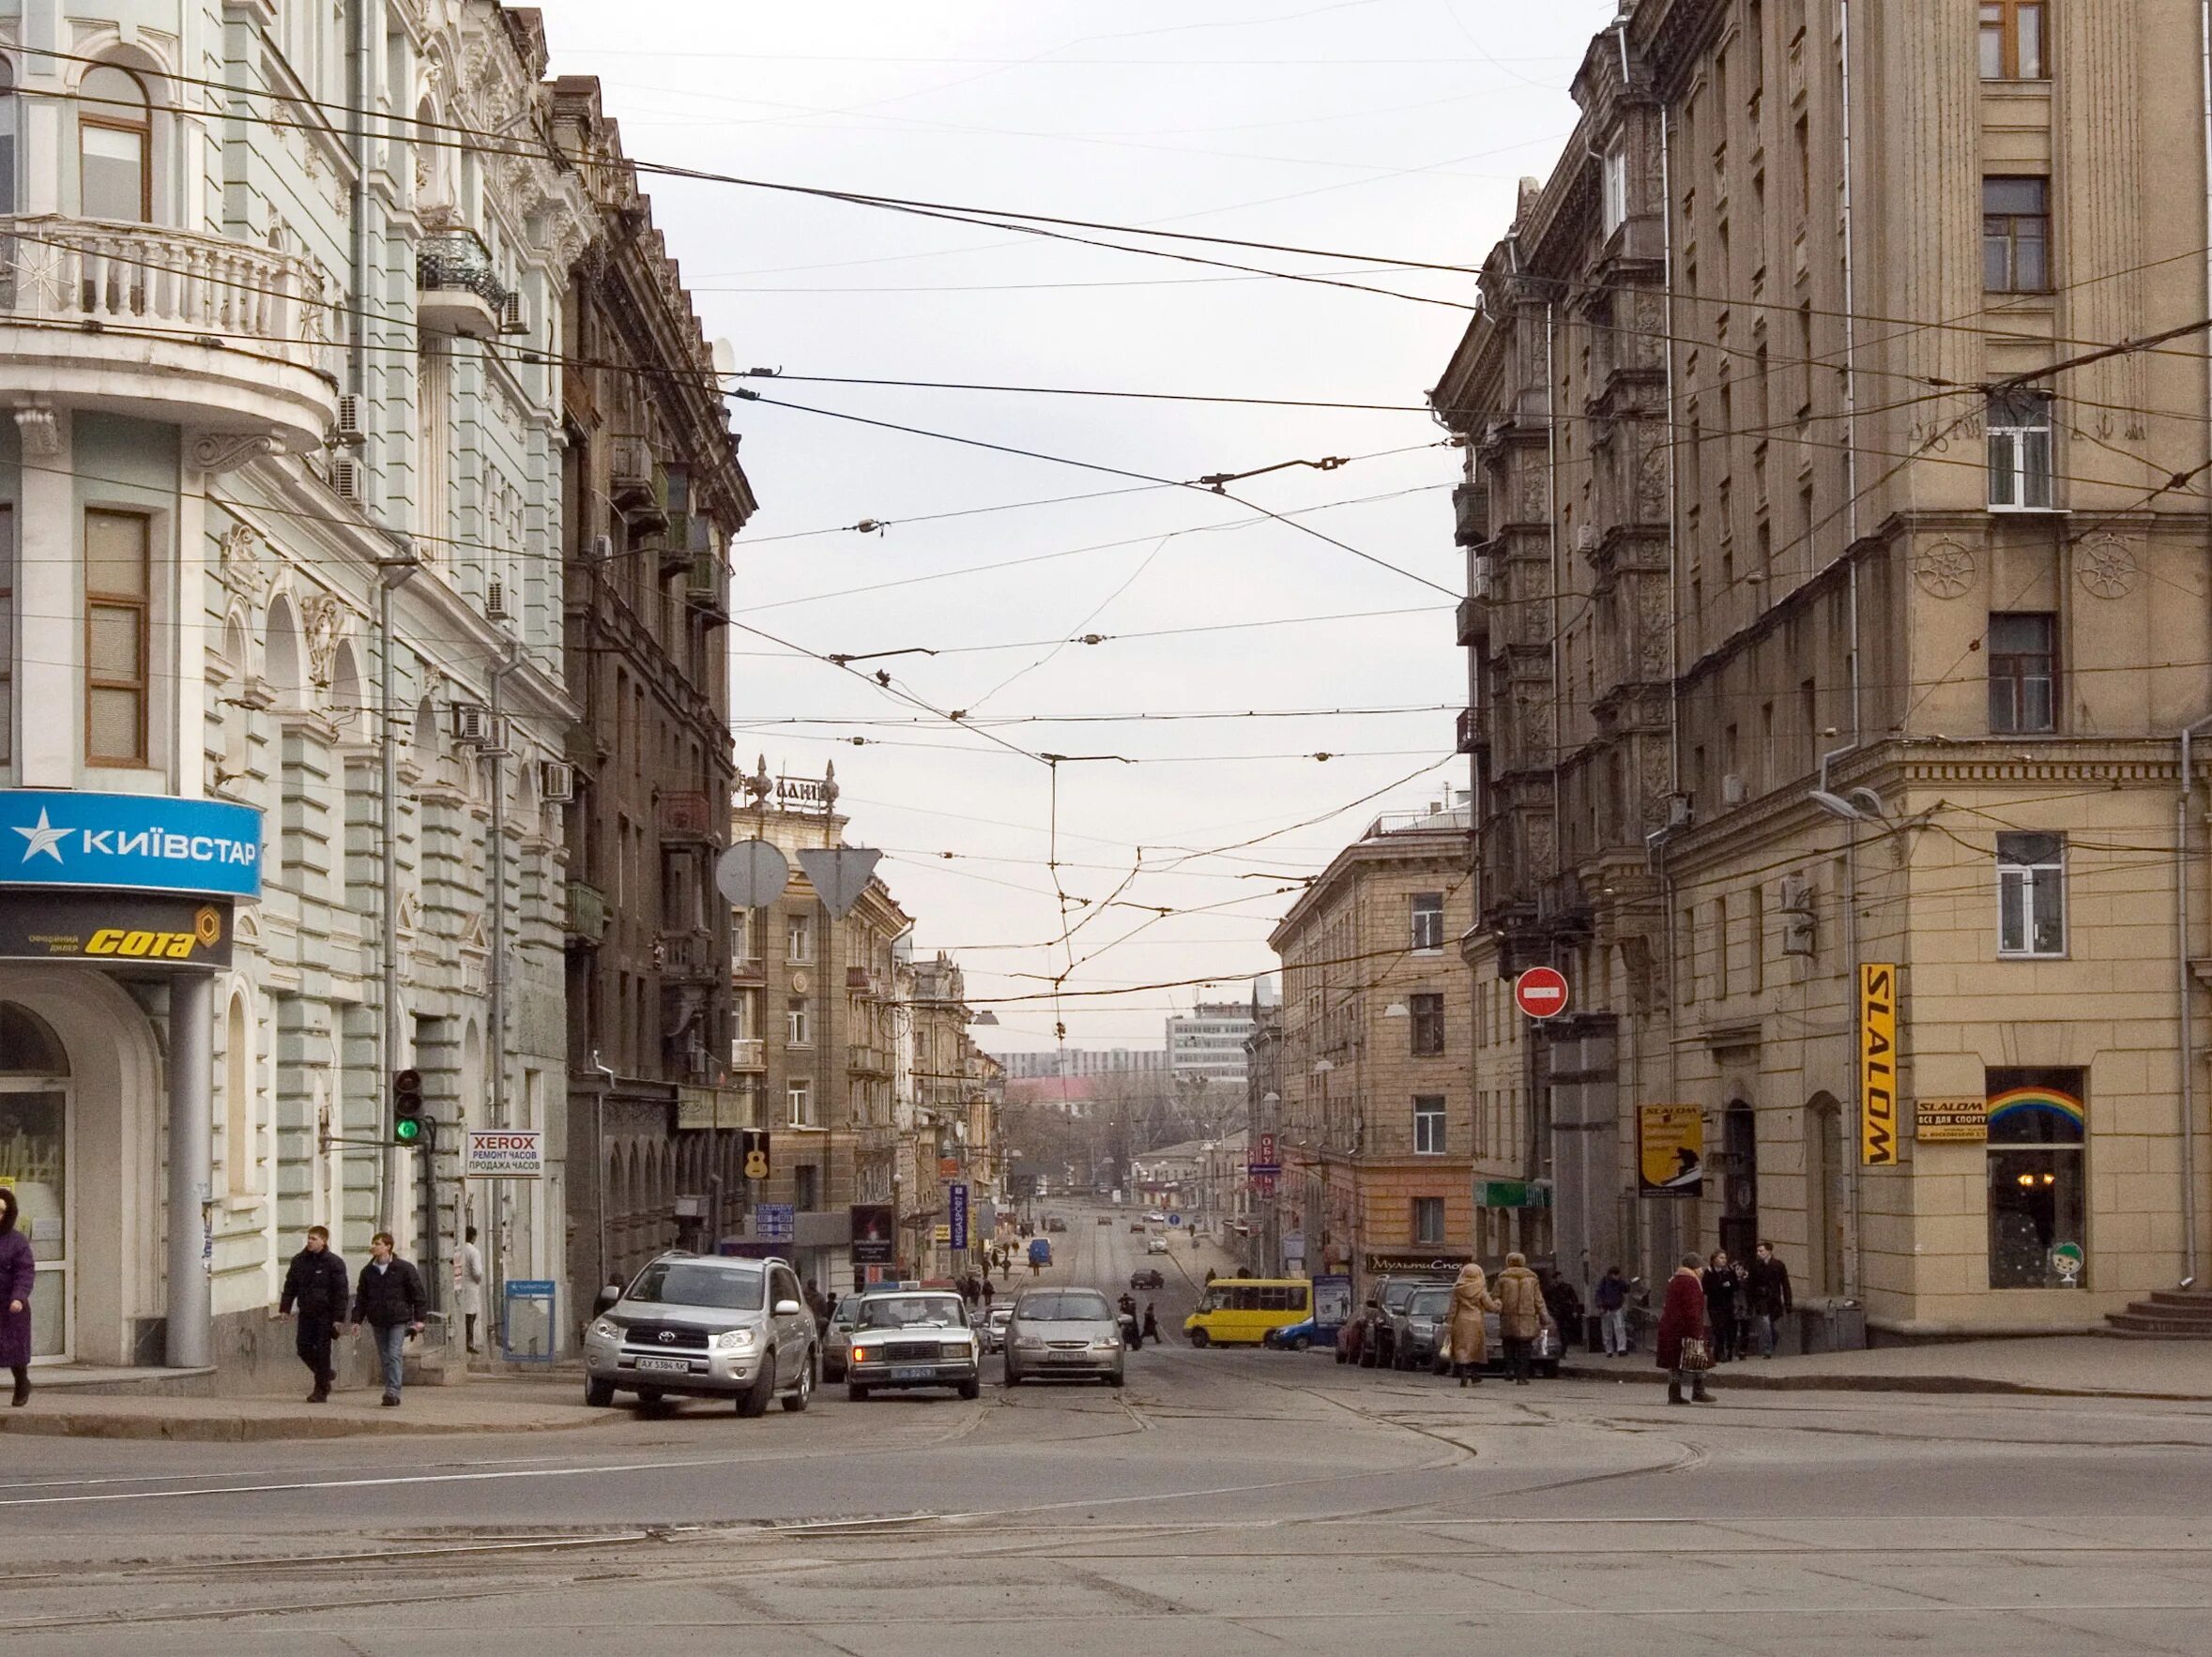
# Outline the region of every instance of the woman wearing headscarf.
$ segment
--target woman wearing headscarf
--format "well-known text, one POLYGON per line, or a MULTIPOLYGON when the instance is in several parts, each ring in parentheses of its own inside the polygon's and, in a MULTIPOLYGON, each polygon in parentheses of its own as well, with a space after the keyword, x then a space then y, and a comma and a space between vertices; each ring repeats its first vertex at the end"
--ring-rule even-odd
POLYGON ((0 1365, 9 1369, 13 1378, 12 1406, 25 1406, 30 1396, 29 1367, 32 1341, 31 1304, 36 1279, 36 1264, 31 1243, 18 1227, 19 1203, 14 1190, 0 1186, 0 1365))
POLYGON ((1484 1269, 1472 1260, 1464 1265, 1453 1287, 1450 1319, 1450 1349, 1454 1370, 1462 1388, 1480 1382, 1480 1369, 1487 1363, 1487 1336, 1484 1313, 1499 1311, 1500 1302, 1489 1293, 1484 1269))

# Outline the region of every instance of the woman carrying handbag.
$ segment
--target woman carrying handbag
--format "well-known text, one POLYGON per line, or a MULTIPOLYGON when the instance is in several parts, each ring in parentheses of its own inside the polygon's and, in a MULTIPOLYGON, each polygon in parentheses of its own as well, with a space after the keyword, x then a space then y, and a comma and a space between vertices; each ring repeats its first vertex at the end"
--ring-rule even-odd
POLYGON ((1684 1405, 1683 1388, 1686 1380, 1693 1390, 1687 1403, 1709 1403, 1715 1401, 1705 1388, 1705 1371, 1711 1367, 1706 1299, 1700 1270, 1702 1261, 1693 1253, 1686 1255, 1669 1281, 1657 1330, 1656 1361, 1659 1367, 1670 1372, 1669 1404, 1684 1405))

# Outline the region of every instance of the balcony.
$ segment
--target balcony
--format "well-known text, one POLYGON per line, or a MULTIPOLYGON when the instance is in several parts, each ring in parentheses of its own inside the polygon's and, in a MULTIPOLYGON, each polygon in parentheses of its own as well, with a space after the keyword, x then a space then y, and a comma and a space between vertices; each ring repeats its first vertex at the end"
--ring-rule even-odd
POLYGON ((605 896, 596 888, 578 879, 567 882, 564 919, 565 942, 571 947, 596 947, 604 937, 609 913, 605 896))
POLYGON ((617 434, 609 446, 609 494, 615 506, 637 532, 646 533, 664 531, 669 524, 666 474, 654 456, 651 443, 642 434, 617 434))
POLYGON ((428 235, 418 247, 418 322, 422 332, 480 338, 526 331, 519 295, 500 282, 490 251, 473 231, 459 227, 428 235))
POLYGON ((731 570, 727 560, 719 553, 709 550, 695 555, 688 570, 686 585, 686 599, 690 605, 714 625, 725 623, 729 618, 731 570))
POLYGON ((1487 595, 1470 595, 1459 601, 1457 612, 1457 642, 1463 648, 1486 643, 1489 636, 1489 619, 1491 605, 1487 595))
POLYGON ((870 1045, 853 1045, 847 1049, 847 1069, 849 1074, 875 1077, 889 1077, 892 1070, 890 1056, 885 1050, 870 1045))
POLYGON ((654 952, 659 975, 664 984, 709 984, 721 980, 728 965, 716 949, 713 933, 703 931, 663 932, 656 938, 654 952))
POLYGON ((738 1073, 757 1073, 765 1071, 764 1041, 760 1038, 740 1038, 733 1041, 730 1070, 738 1073))
POLYGON ((721 844, 721 828, 709 796, 706 792, 669 791, 659 794, 656 805, 656 823, 662 844, 667 847, 712 845, 721 844))
POLYGON ((259 453, 318 448, 336 422, 338 350, 312 268, 297 257, 244 242, 166 227, 86 220, 57 215, 0 216, 0 395, 23 412, 47 405, 104 411, 187 428, 197 434, 185 454, 191 469, 220 472, 259 453))
POLYGON ((1478 544, 1488 538, 1488 492, 1487 482, 1463 482, 1454 487, 1452 495, 1455 517, 1455 540, 1457 545, 1467 547, 1478 544))
POLYGON ((1476 708, 1460 709, 1456 721, 1457 752, 1463 754, 1472 754, 1481 743, 1482 735, 1480 720, 1476 708))
POLYGON ((758 955, 740 955, 731 963, 731 978, 737 987, 762 987, 766 982, 763 962, 758 955))

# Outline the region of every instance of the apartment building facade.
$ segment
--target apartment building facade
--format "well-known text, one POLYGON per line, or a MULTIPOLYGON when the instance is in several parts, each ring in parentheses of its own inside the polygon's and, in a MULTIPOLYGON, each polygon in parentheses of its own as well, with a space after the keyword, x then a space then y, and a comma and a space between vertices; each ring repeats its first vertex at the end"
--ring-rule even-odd
POLYGON ((1573 87, 1583 117, 1549 179, 1525 181, 1513 228, 1484 264, 1483 305, 1432 397, 1470 450, 1456 527, 1469 558, 1470 708, 1461 731, 1474 771, 1478 1086, 1506 1087, 1533 1171, 1549 1183, 1560 1268, 1585 1280, 1619 1262, 1654 1275, 1680 1249, 1775 1240, 1805 1296, 1851 1296, 1885 1334, 2078 1329, 2196 1270, 2203 1230, 2202 1072, 2187 1032, 2203 1014, 2204 875, 2186 730, 2212 710, 2202 550, 2207 529, 2202 343, 2094 350, 2184 328, 2207 313, 2205 109, 2200 9, 2187 6, 1866 5, 1836 0, 1640 0, 1594 41, 1573 87), (1695 1106, 1704 1148, 1702 1186, 1654 1192, 1638 1152, 1639 1106, 1695 1106), (1574 1007, 1540 1026, 1512 1012, 1504 985, 1538 963, 1567 972, 1574 1007))
POLYGON ((567 685, 579 714, 565 751, 568 1178, 570 1282, 595 1288, 676 1239, 719 1237, 740 1184, 740 1141, 720 1120, 735 1117, 730 908, 714 891, 713 863, 727 843, 735 768, 728 729, 729 545, 755 507, 714 376, 712 356, 593 77, 564 77, 552 84, 553 129, 588 188, 597 230, 571 268, 563 330, 560 526, 567 685))
POLYGON ((1278 1158, 1282 1167, 1267 1225, 1286 1254, 1295 1251, 1312 1270, 1352 1273, 1358 1293, 1376 1276, 1414 1265, 1442 1268, 1472 1257, 1476 1136, 1468 1034, 1472 1026, 1471 977, 1456 948, 1472 920, 1469 809, 1440 803, 1427 811, 1380 817, 1304 890, 1269 937, 1283 965, 1278 1158))

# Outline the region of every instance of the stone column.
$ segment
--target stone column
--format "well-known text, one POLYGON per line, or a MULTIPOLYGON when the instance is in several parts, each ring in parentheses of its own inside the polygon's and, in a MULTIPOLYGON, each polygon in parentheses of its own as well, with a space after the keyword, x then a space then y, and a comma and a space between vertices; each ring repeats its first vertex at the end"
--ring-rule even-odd
POLYGON ((171 984, 168 1038, 168 1233, 165 1359, 171 1368, 203 1368, 212 1365, 211 1282, 204 1254, 203 1206, 211 1192, 212 973, 193 972, 177 974, 171 984))

